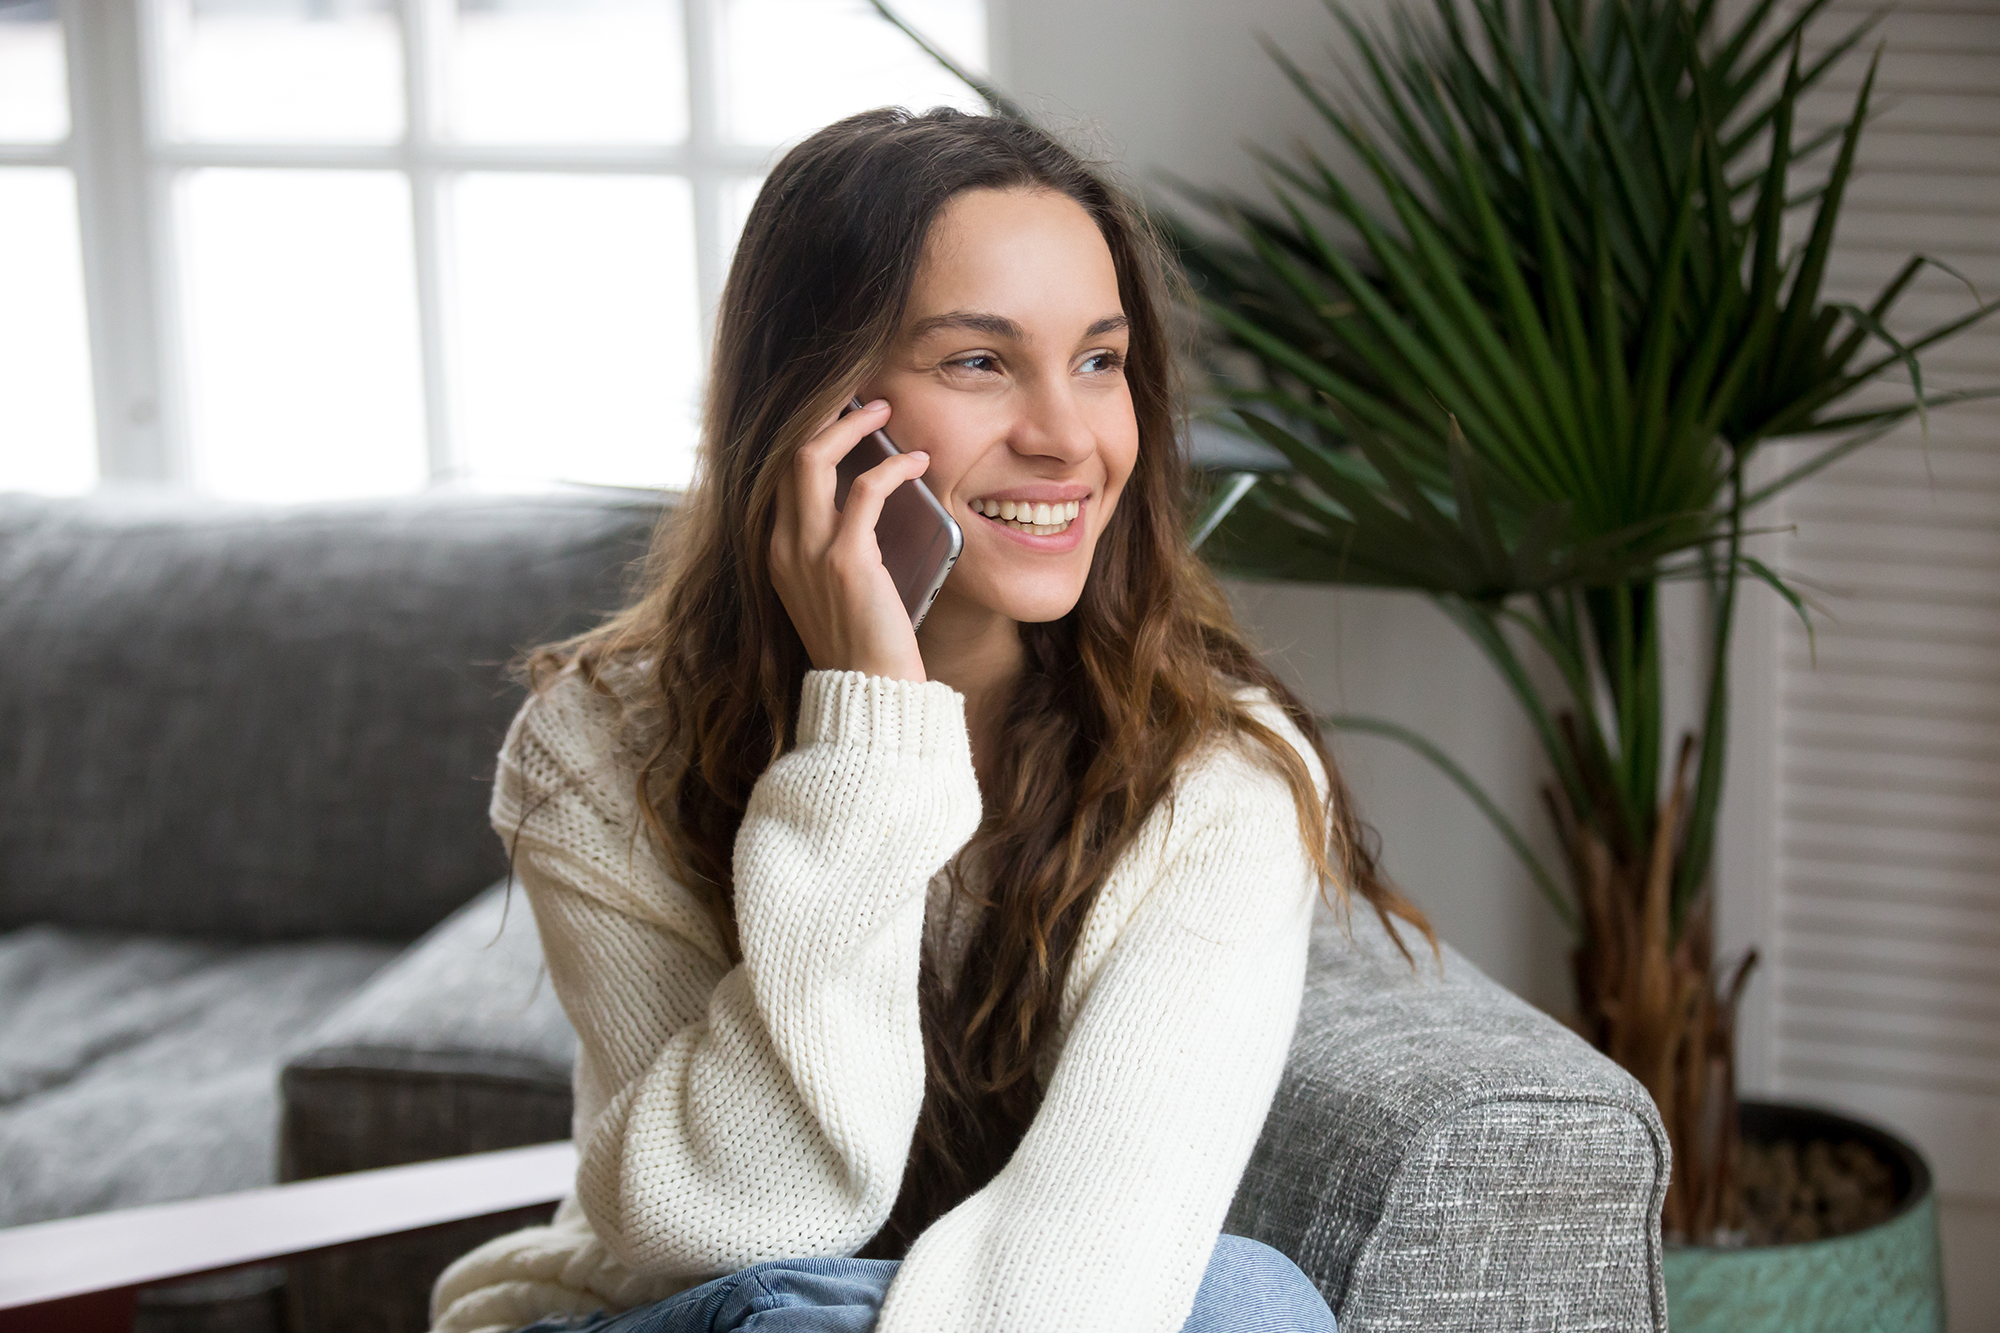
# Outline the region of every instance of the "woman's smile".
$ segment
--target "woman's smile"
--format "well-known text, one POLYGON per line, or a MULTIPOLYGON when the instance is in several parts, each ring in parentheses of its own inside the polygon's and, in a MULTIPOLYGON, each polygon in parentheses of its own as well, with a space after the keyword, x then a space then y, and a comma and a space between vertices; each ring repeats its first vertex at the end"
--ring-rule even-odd
POLYGON ((1091 487, 1081 484, 1040 482, 1000 489, 972 499, 966 505, 975 517, 975 530, 991 528, 1028 550, 1058 555, 1076 549, 1088 527, 1088 507, 1092 498, 1091 487))

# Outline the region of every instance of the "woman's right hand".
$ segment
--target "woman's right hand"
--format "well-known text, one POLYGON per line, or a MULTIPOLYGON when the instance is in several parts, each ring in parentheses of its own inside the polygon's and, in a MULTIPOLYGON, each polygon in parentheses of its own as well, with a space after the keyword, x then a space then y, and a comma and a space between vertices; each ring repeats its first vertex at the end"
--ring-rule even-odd
POLYGON ((880 554, 874 531, 886 497, 901 483, 924 474, 930 458, 923 452, 904 453, 885 460, 855 479, 842 510, 835 507, 838 462, 862 440, 889 420, 889 404, 880 399, 832 420, 799 450, 793 466, 780 481, 769 555, 772 582, 817 670, 842 670, 918 682, 927 679, 907 611, 880 554))

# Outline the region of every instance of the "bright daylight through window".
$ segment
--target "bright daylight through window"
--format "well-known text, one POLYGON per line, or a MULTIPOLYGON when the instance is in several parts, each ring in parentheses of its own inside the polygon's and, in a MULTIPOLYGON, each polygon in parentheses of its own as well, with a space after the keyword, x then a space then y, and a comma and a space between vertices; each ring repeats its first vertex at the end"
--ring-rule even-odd
MULTIPOLYGON (((123 480, 190 485, 223 497, 283 501, 404 492, 445 481, 505 487, 567 482, 673 487, 690 476, 707 319, 759 178, 785 144, 846 113, 880 104, 977 106, 974 97, 861 0, 91 0, 0 0, 0 423, 0 488, 69 493, 123 480)), ((985 0, 901 0, 897 10, 971 68, 987 66, 985 0)))

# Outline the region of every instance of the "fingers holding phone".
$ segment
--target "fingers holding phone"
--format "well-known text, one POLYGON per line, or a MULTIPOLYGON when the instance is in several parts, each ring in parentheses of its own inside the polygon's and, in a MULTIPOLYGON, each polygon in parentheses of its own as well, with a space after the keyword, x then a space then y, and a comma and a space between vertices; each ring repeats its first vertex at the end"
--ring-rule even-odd
POLYGON ((839 463, 890 417, 887 404, 879 400, 832 421, 799 450, 794 465, 780 483, 770 557, 772 581, 816 669, 853 671, 916 682, 926 679, 910 616, 879 548, 874 530, 886 500, 898 487, 922 474, 930 462, 924 453, 893 454, 853 478, 838 508, 839 463))

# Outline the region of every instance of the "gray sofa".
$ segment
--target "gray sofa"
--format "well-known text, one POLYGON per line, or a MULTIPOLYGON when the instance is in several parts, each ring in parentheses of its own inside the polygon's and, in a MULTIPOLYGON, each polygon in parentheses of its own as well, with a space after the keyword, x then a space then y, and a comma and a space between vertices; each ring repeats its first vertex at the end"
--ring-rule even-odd
MULTIPOLYGON (((612 604, 658 513, 628 496, 584 495, 533 499, 447 498, 283 510, 0 497, 0 1225, 568 1136, 573 1038, 542 975, 534 928, 483 818, 493 753, 518 696, 500 669, 517 648, 578 628, 612 604)), ((1451 953, 1412 972, 1368 917, 1321 921, 1290 1067, 1227 1224, 1291 1254, 1320 1286, 1348 1331, 1665 1330, 1657 1219, 1668 1155, 1653 1106, 1631 1079, 1451 953)), ((159 1289, 141 1303, 142 1327, 191 1333, 415 1333, 431 1279, 446 1260, 527 1215, 399 1237, 295 1265, 159 1289)))

